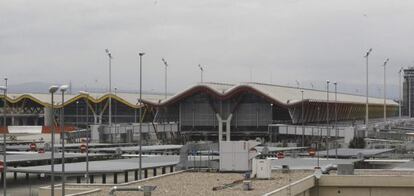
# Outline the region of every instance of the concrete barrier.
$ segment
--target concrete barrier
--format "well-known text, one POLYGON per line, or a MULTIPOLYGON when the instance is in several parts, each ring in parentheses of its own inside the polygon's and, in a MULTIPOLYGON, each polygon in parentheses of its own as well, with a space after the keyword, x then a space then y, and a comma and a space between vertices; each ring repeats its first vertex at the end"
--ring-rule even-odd
MULTIPOLYGON (((81 195, 96 196, 101 195, 101 189, 97 188, 92 189, 90 188, 65 188, 65 196, 83 196, 81 195)), ((50 196, 51 194, 51 187, 49 186, 45 186, 47 187, 40 187, 39 190, 38 195, 45 196, 50 196)), ((61 196, 61 186, 57 186, 59 187, 55 187, 55 196, 61 196)))
POLYGON ((294 196, 309 196, 309 190, 315 186, 315 178, 314 174, 309 176, 302 179, 287 185, 275 190, 268 193, 264 194, 264 196, 285 196, 289 195, 294 196))
POLYGON ((264 194, 264 196, 284 196, 288 195, 293 196, 332 196, 336 195, 345 196, 389 196, 395 195, 402 196, 410 196, 414 195, 414 176, 386 175, 372 175, 368 176, 358 175, 323 175, 319 180, 313 175, 307 177, 280 188, 268 193, 264 194))

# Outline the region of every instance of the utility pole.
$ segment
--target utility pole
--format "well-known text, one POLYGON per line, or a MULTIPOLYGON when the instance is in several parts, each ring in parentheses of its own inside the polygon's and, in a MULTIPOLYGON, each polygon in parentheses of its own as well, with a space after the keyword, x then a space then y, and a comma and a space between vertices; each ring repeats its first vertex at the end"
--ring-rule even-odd
POLYGON ((320 156, 319 149, 322 142, 322 131, 320 125, 319 127, 320 117, 320 107, 318 104, 317 110, 317 114, 318 128, 317 126, 318 130, 319 140, 316 145, 317 159, 317 166, 320 170, 320 156))
POLYGON ((401 82, 401 77, 403 69, 403 67, 401 67, 399 71, 399 117, 401 120, 402 116, 401 106, 402 102, 402 97, 401 93, 402 95, 401 82))
POLYGON ((113 57, 112 56, 111 52, 107 49, 105 49, 105 53, 106 52, 108 56, 109 70, 109 93, 108 104, 109 102, 108 116, 109 120, 108 118, 109 127, 111 128, 112 124, 112 99, 111 101, 112 94, 111 77, 111 62, 113 57))
POLYGON ((65 194, 65 183, 66 179, 65 172, 65 140, 64 121, 64 97, 65 91, 70 87, 67 85, 63 85, 59 87, 62 94, 61 110, 60 121, 61 136, 62 154, 62 191, 62 196, 66 195, 65 194))
POLYGON ((201 83, 203 83, 203 76, 204 68, 199 64, 198 66, 201 72, 201 83))
POLYGON ((52 119, 51 140, 51 196, 54 196, 55 177, 54 166, 55 158, 54 160, 55 145, 54 147, 55 139, 55 128, 54 123, 55 119, 54 108, 54 94, 59 88, 60 87, 54 85, 49 88, 49 92, 51 95, 51 115, 52 119))
POLYGON ((366 108, 365 123, 366 131, 368 131, 368 125, 369 115, 368 98, 369 94, 368 83, 369 82, 368 77, 368 70, 369 72, 368 66, 369 60, 369 56, 372 51, 372 48, 370 48, 366 53, 364 57, 366 58, 366 108))
POLYGON ((86 126, 86 133, 87 135, 86 140, 87 138, 86 145, 86 183, 89 183, 89 139, 90 141, 89 132, 89 93, 87 93, 86 96, 86 102, 85 100, 86 106, 86 119, 87 117, 86 126))
POLYGON ((384 115, 384 123, 385 123, 387 119, 387 115, 386 100, 386 66, 389 60, 389 58, 387 58, 384 62, 383 66, 384 68, 384 93, 383 91, 384 101, 383 99, 384 103, 383 109, 384 115))
POLYGON ((302 107, 301 112, 302 133, 302 147, 306 146, 305 145, 305 134, 304 119, 304 90, 301 90, 301 94, 302 102, 301 100, 302 104, 301 102, 302 107))
POLYGON ((164 95, 165 93, 165 100, 167 97, 167 71, 168 65, 167 61, 163 58, 162 57, 163 64, 164 62, 165 70, 165 90, 164 95))
POLYGON ((142 179, 142 141, 142 124, 143 120, 142 115, 142 105, 143 107, 142 100, 142 57, 146 54, 142 52, 140 53, 139 54, 139 58, 140 76, 140 80, 139 99, 139 119, 140 117, 139 124, 139 179, 142 179))
POLYGON ((326 81, 327 85, 327 94, 326 111, 327 111, 326 114, 326 121, 327 125, 326 127, 327 129, 326 144, 327 160, 329 157, 329 141, 330 137, 329 116, 329 85, 330 81, 328 80, 326 81))
POLYGON ((338 140, 337 142, 339 135, 339 131, 337 127, 337 82, 334 82, 335 98, 335 117, 334 121, 335 120, 334 124, 335 134, 335 158, 338 159, 338 140))
POLYGON ((411 118, 411 73, 410 76, 408 78, 408 86, 407 84, 408 90, 408 114, 409 116, 407 117, 411 118))
POLYGON ((88 155, 89 149, 89 133, 88 135, 89 129, 89 106, 88 108, 89 100, 89 93, 85 91, 81 91, 79 92, 81 95, 85 95, 87 97, 83 100, 85 101, 86 117, 86 141, 86 172, 85 177, 86 183, 89 183, 89 153, 88 155))

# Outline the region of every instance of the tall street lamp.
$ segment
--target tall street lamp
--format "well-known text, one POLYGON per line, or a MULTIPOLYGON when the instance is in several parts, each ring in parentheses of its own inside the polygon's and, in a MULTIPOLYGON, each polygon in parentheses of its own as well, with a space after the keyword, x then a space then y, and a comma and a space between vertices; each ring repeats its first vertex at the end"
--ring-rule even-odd
POLYGON ((327 94, 326 111, 326 123, 327 123, 326 127, 327 129, 326 142, 325 142, 326 144, 327 158, 329 158, 329 141, 330 137, 329 120, 329 85, 330 81, 328 80, 326 81, 327 85, 327 94))
POLYGON ((402 101, 402 97, 401 93, 402 95, 401 82, 401 77, 403 69, 403 67, 401 67, 399 71, 399 117, 401 120, 402 114, 401 107, 402 101))
POLYGON ((139 55, 140 78, 140 82, 139 97, 139 119, 140 117, 139 124, 139 179, 142 179, 142 141, 142 124, 143 120, 142 115, 142 57, 146 54, 142 52, 140 52, 139 55))
POLYGON ((201 83, 203 83, 203 76, 204 68, 199 64, 198 66, 200 70, 201 76, 201 83))
POLYGON ((334 106, 335 112, 334 121, 335 137, 335 158, 338 159, 338 140, 337 142, 339 135, 339 131, 337 127, 337 113, 338 115, 337 110, 337 82, 332 83, 334 84, 335 96, 335 108, 334 106))
POLYGON ((408 82, 407 86, 408 90, 408 118, 411 118, 411 76, 408 77, 408 82))
MULTIPOLYGON (((116 125, 117 121, 117 117, 118 113, 116 112, 118 112, 117 107, 118 109, 118 102, 116 99, 114 109, 114 119, 113 119, 115 124, 116 125)), ((116 97, 117 95, 117 89, 118 91, 117 87, 114 87, 114 93, 116 97)), ((117 127, 115 125, 115 129, 116 131, 117 127)))
POLYGON ((78 108, 79 102, 77 99, 76 104, 76 126, 77 128, 79 126, 79 122, 78 118, 79 114, 78 113, 78 108))
POLYGON ((304 119, 304 90, 301 90, 301 96, 302 100, 301 103, 302 101, 301 106, 302 106, 301 113, 302 133, 302 147, 306 146, 305 145, 305 134, 304 119))
POLYGON ((387 58, 384 62, 383 66, 384 68, 384 93, 383 91, 384 95, 383 93, 384 98, 383 102, 384 102, 383 110, 384 114, 384 122, 386 122, 387 115, 386 112, 387 114, 386 101, 386 66, 389 60, 389 58, 387 58))
POLYGON ((317 127, 319 134, 318 132, 319 138, 316 145, 317 159, 317 167, 320 168, 320 156, 319 149, 322 142, 322 130, 320 126, 319 127, 320 122, 320 107, 318 103, 317 106, 317 119, 318 123, 317 125, 318 127, 317 127))
POLYGON ((165 70, 165 90, 164 95, 165 93, 165 100, 167 97, 167 71, 168 65, 167 61, 163 58, 162 57, 163 64, 164 62, 165 70))
POLYGON ((368 129, 368 125, 369 115, 368 98, 369 94, 368 89, 368 81, 369 83, 368 76, 368 70, 369 72, 368 68, 369 56, 372 51, 372 48, 370 48, 366 53, 364 57, 366 58, 366 109, 365 114, 366 112, 365 118, 365 122, 366 132, 368 129))
POLYGON ((86 145, 86 173, 85 175, 86 183, 89 183, 89 154, 88 156, 89 149, 89 145, 88 147, 89 141, 89 136, 88 132, 89 128, 89 114, 88 110, 89 110, 88 106, 89 102, 89 93, 85 91, 81 91, 78 93, 85 95, 86 95, 85 101, 86 111, 86 145))
POLYGON ((55 146, 54 148, 55 138, 55 134, 54 117, 55 117, 54 112, 54 93, 58 92, 59 86, 54 85, 49 87, 49 92, 51 95, 51 115, 52 119, 51 134, 51 195, 54 196, 54 188, 55 184, 54 173, 54 162, 55 162, 54 158, 55 146))
POLYGON ((110 128, 112 124, 112 105, 111 101, 112 102, 111 98, 112 94, 111 77, 111 62, 113 57, 112 56, 111 52, 107 49, 105 49, 105 53, 106 52, 108 56, 109 70, 109 97, 108 101, 109 103, 108 107, 109 106, 108 115, 109 121, 108 121, 110 128))
POLYGON ((62 97, 60 119, 61 138, 62 150, 62 191, 62 196, 66 195, 65 194, 65 183, 66 179, 65 174, 65 140, 64 121, 64 95, 67 90, 70 87, 67 85, 63 85, 59 88, 62 94, 62 97))
MULTIPOLYGON (((7 87, 5 86, 0 86, 0 90, 4 91, 3 92, 3 123, 4 127, 3 134, 3 195, 7 196, 6 195, 7 191, 7 163, 6 146, 6 136, 7 126, 6 117, 6 113, 7 99, 6 101, 7 93, 7 87)), ((7 79, 4 80, 7 81, 7 79)))

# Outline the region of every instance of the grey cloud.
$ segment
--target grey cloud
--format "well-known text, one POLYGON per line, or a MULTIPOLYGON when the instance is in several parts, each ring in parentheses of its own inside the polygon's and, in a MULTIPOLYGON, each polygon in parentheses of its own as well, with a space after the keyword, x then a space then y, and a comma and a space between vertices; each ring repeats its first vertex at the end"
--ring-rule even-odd
POLYGON ((346 90, 353 91, 357 86, 363 93, 365 72, 363 54, 369 47, 375 48, 370 60, 370 80, 372 84, 382 86, 382 61, 387 57, 391 58, 388 74, 390 95, 396 96, 395 87, 398 81, 397 71, 401 65, 407 66, 414 63, 411 51, 414 45, 412 38, 414 30, 410 20, 413 16, 414 2, 408 1, 373 0, 362 1, 354 0, 321 0, 273 1, 269 0, 253 1, 246 0, 234 1, 204 0, 200 1, 180 0, 108 1, 87 1, 75 0, 59 1, 47 0, 31 1, 6 0, 0 2, 0 67, 14 84, 34 81, 63 83, 71 80, 76 86, 107 86, 107 60, 103 50, 109 47, 113 52, 113 85, 121 89, 136 89, 138 84, 138 61, 137 52, 142 50, 148 54, 144 58, 144 88, 163 91, 163 65, 160 58, 165 57, 171 65, 169 69, 170 91, 175 91, 199 81, 199 71, 196 66, 201 63, 206 66, 205 78, 209 81, 221 81, 234 83, 250 80, 249 75, 252 68, 253 81, 270 82, 293 85, 295 80, 318 83, 323 83, 326 79, 335 80, 341 83, 346 90))

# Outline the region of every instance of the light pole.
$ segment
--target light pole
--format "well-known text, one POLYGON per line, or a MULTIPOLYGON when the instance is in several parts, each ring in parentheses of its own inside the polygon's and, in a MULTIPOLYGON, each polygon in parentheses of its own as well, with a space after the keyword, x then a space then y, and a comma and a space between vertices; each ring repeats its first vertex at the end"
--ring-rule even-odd
POLYGON ((334 122, 335 134, 335 158, 338 159, 338 140, 337 142, 339 135, 339 131, 337 127, 337 82, 334 82, 335 98, 335 117, 334 122))
POLYGON ((55 119, 54 110, 54 93, 56 93, 58 91, 59 87, 55 85, 54 85, 49 88, 49 92, 51 95, 51 114, 52 120, 51 118, 52 123, 51 130, 51 195, 54 196, 54 188, 55 184, 54 179, 54 158, 55 146, 54 148, 55 138, 55 134, 54 117, 55 119))
POLYGON ((326 140, 325 144, 326 143, 327 159, 329 158, 329 141, 330 137, 329 120, 329 85, 330 81, 328 80, 326 81, 327 85, 327 94, 326 111, 326 121, 327 125, 326 123, 327 133, 326 140))
POLYGON ((320 119, 320 107, 318 104, 317 111, 317 117, 318 125, 317 123, 318 128, 319 140, 316 145, 317 157, 317 166, 320 170, 320 156, 319 149, 322 142, 322 131, 320 125, 319 127, 320 119))
POLYGON ((401 67, 399 71, 399 116, 400 120, 402 116, 401 105, 401 101, 402 97, 401 93, 402 95, 401 82, 401 78, 403 67, 401 67))
POLYGON ((89 145, 88 147, 89 141, 89 136, 88 132, 89 128, 89 116, 88 107, 89 97, 89 93, 85 91, 81 91, 78 93, 85 95, 86 95, 85 101, 86 111, 86 145, 86 173, 85 175, 86 183, 89 183, 89 154, 88 156, 89 149, 89 145))
POLYGON ((140 121, 139 126, 139 179, 142 179, 142 141, 142 124, 143 120, 142 115, 142 58, 145 53, 141 52, 139 54, 139 58, 140 76, 140 80, 139 99, 139 123, 140 121))
POLYGON ((167 61, 163 58, 162 57, 163 64, 164 62, 165 70, 165 93, 164 91, 165 95, 165 100, 167 97, 167 71, 168 65, 167 61))
POLYGON ((111 62, 113 57, 112 56, 111 52, 107 49, 105 49, 105 53, 106 52, 108 56, 109 68, 109 97, 108 101, 109 105, 108 104, 109 108, 108 113, 109 122, 108 120, 109 126, 110 128, 112 125, 112 105, 111 101, 112 102, 111 98, 112 94, 111 77, 111 62))
MULTIPOLYGON (((117 126, 116 125, 117 121, 117 117, 118 113, 117 114, 118 108, 117 110, 118 106, 118 102, 116 99, 114 110, 114 116, 115 130, 117 130, 117 126)), ((116 97, 117 94, 117 89, 118 91, 117 87, 114 87, 114 93, 116 97)))
POLYGON ((201 74, 201 83, 203 83, 203 76, 204 68, 199 64, 198 66, 200 70, 201 74))
POLYGON ((305 145, 305 134, 304 119, 304 90, 301 90, 301 99, 302 97, 301 106, 302 106, 301 113, 302 133, 302 147, 306 146, 305 145))
POLYGON ((368 81, 369 83, 368 77, 368 73, 369 69, 368 68, 369 56, 372 51, 372 48, 370 48, 366 53, 364 57, 366 58, 366 109, 365 114, 366 112, 365 119, 365 123, 366 131, 368 131, 368 125, 369 115, 368 98, 369 94, 368 89, 368 81))
MULTIPOLYGON (((3 195, 7 196, 6 195, 7 191, 7 164, 6 145, 6 136, 7 126, 6 117, 6 113, 7 99, 6 101, 7 93, 7 85, 6 86, 0 86, 0 90, 4 91, 3 92, 3 121, 4 125, 3 136, 3 195)), ((5 80, 7 84, 7 77, 5 80)))
POLYGON ((62 150, 62 191, 62 196, 66 195, 65 194, 65 183, 66 179, 65 174, 65 140, 64 121, 64 96, 66 90, 70 87, 67 85, 63 85, 59 88, 62 94, 61 110, 60 119, 61 138, 62 150))
POLYGON ((386 66, 389 60, 389 58, 388 58, 384 61, 383 65, 384 69, 384 90, 383 94, 384 98, 383 102, 384 102, 383 110, 384 114, 384 124, 386 121, 387 116, 386 111, 387 113, 386 104, 386 66))
POLYGON ((79 125, 78 118, 79 115, 78 114, 78 109, 79 101, 76 101, 76 127, 80 126, 79 125))
POLYGON ((408 79, 408 86, 407 84, 408 90, 408 118, 411 118, 411 76, 409 76, 408 79))

